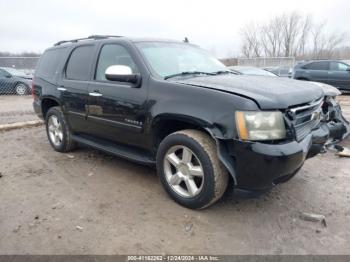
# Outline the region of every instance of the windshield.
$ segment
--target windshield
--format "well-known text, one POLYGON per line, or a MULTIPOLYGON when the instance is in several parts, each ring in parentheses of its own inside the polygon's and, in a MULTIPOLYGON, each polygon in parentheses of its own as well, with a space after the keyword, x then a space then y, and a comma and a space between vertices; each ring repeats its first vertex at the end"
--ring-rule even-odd
POLYGON ((210 55, 205 51, 199 48, 189 44, 160 42, 144 42, 140 43, 137 43, 137 45, 149 63, 152 68, 159 76, 163 77, 180 74, 184 72, 193 72, 214 73, 220 71, 227 71, 227 68, 218 60, 210 55))
POLYGON ((11 74, 11 75, 16 76, 26 76, 25 73, 13 68, 4 68, 4 70, 11 74))

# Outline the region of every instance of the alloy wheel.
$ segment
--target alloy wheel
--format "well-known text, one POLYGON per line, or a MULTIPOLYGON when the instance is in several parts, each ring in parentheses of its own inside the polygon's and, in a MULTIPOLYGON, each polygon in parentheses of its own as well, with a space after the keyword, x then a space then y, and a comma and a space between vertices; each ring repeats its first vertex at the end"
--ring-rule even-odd
POLYGON ((16 93, 19 95, 25 95, 27 90, 26 86, 22 84, 20 84, 16 86, 16 93))
POLYGON ((51 115, 48 120, 48 130, 50 139, 52 143, 56 146, 60 146, 63 140, 63 133, 62 126, 59 120, 56 115, 51 115))
POLYGON ((202 190, 204 182, 204 173, 202 165, 197 157, 192 150, 185 146, 174 146, 169 149, 165 156, 164 161, 164 170, 166 179, 172 190, 181 196, 187 198, 191 198, 197 196, 202 190))

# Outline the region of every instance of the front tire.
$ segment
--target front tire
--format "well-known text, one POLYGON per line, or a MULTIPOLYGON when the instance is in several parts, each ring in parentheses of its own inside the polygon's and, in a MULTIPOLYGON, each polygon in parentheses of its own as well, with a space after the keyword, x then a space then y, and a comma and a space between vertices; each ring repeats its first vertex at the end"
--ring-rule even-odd
POLYGON ((213 204, 222 197, 227 187, 229 178, 227 171, 221 163, 217 155, 216 145, 212 138, 200 131, 196 130, 183 130, 169 135, 160 144, 157 154, 157 169, 160 180, 166 191, 172 199, 181 205, 193 209, 201 209, 209 206, 213 204))
POLYGON ((67 152, 71 151, 76 148, 76 143, 72 139, 72 134, 66 121, 63 113, 60 107, 53 107, 48 110, 46 117, 46 126, 47 136, 50 143, 54 150, 60 152, 67 152))

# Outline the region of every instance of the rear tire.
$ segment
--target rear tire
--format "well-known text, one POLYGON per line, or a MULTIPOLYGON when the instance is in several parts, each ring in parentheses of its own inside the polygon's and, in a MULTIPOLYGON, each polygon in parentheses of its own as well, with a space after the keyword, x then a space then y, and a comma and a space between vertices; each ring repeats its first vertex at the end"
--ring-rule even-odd
POLYGON ((77 147, 76 143, 72 139, 72 134, 66 121, 63 113, 60 107, 51 107, 46 114, 46 119, 45 117, 47 136, 49 141, 54 150, 60 152, 67 152, 71 151, 77 147))
POLYGON ((160 144, 157 154, 157 169, 160 180, 166 191, 172 199, 181 205, 193 209, 203 209, 213 204, 220 199, 226 190, 228 184, 229 178, 227 171, 218 158, 217 153, 216 145, 212 138, 200 131, 196 130, 183 130, 169 135, 160 144))
POLYGON ((28 93, 29 88, 24 84, 22 83, 20 83, 15 86, 15 91, 17 95, 22 96, 27 95, 28 93))

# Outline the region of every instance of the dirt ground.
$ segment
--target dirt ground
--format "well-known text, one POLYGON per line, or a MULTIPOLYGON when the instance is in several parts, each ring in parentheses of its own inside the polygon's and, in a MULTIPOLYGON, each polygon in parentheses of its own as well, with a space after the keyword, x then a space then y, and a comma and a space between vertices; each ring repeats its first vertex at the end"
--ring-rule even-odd
MULTIPOLYGON (((49 144, 43 127, 32 128, 0 133, 0 171, 2 175, 0 179, 0 254, 350 254, 350 158, 338 158, 332 151, 307 161, 302 169, 292 180, 275 188, 270 192, 257 198, 244 198, 228 192, 220 202, 205 210, 194 211, 183 208, 169 199, 158 181, 155 170, 92 150, 83 148, 68 154, 61 154, 53 151, 49 144), (300 219, 300 212, 305 212, 326 215, 326 226, 319 222, 310 222, 300 219)), ((350 96, 340 98, 347 112, 350 107, 350 96)), ((350 140, 343 143, 350 147, 350 140)))
POLYGON ((0 125, 5 124, 25 121, 36 120, 38 119, 33 110, 32 103, 33 99, 32 96, 16 96, 4 95, 0 97, 0 125))

